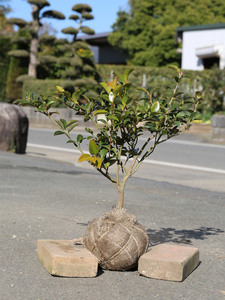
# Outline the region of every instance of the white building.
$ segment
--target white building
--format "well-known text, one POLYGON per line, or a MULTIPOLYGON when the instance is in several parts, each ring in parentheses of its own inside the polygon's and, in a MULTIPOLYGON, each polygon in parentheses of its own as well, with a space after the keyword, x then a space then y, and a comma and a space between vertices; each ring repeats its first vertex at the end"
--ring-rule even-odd
POLYGON ((202 70, 212 68, 215 64, 221 69, 225 69, 225 23, 219 23, 221 24, 201 25, 195 26, 181 27, 177 28, 176 35, 177 41, 182 42, 182 61, 181 65, 182 69, 191 70, 202 70))

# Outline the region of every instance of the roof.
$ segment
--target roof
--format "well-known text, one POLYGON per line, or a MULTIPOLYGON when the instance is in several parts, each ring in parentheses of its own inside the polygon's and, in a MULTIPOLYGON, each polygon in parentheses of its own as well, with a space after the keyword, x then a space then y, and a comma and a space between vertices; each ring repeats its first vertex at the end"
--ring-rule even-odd
POLYGON ((192 31, 209 30, 221 29, 225 28, 225 23, 218 23, 216 24, 208 24, 200 25, 190 26, 178 27, 176 30, 176 40, 178 37, 182 38, 182 36, 183 32, 188 31, 192 31))
POLYGON ((78 37, 78 39, 82 40, 86 40, 90 45, 98 45, 103 43, 107 43, 107 41, 108 37, 111 32, 101 32, 103 33, 99 33, 92 35, 83 35, 78 37))

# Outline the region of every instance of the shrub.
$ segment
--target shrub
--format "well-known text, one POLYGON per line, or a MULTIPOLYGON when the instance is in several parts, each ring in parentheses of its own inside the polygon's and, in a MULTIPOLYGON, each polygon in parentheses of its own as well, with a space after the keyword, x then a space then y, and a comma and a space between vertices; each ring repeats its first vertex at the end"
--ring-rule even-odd
MULTIPOLYGON (((208 70, 200 71, 184 71, 188 76, 184 79, 181 85, 181 88, 185 95, 193 95, 196 90, 202 91, 204 101, 202 103, 201 107, 199 107, 199 111, 201 112, 202 118, 205 121, 210 119, 212 114, 216 113, 218 111, 224 110, 224 106, 223 102, 225 90, 225 70, 221 70, 217 69, 208 70)), ((146 84, 144 87, 153 91, 155 88, 159 87, 161 88, 154 91, 154 95, 159 97, 167 95, 168 89, 171 85, 171 79, 172 73, 170 69, 161 67, 159 68, 144 67, 138 66, 140 67, 135 66, 135 70, 132 73, 130 77, 132 83, 139 86, 143 84, 143 74, 147 75, 146 76, 146 84)), ((122 65, 97 65, 97 71, 102 81, 110 81, 112 72, 116 72, 122 73, 126 70, 130 68, 130 66, 122 65)))
POLYGON ((10 39, 9 37, 0 36, 0 46, 1 44, 0 51, 0 72, 1 76, 0 77, 0 102, 7 102, 6 89, 7 74, 9 66, 10 59, 7 55, 7 53, 10 49, 11 48, 10 39))

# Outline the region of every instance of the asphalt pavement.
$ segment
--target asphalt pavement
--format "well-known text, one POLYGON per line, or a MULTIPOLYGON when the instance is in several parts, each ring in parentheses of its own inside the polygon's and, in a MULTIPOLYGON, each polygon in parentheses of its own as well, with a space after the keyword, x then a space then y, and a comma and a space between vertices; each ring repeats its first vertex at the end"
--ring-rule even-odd
POLYGON ((39 300, 65 300, 76 299, 87 300, 91 299, 102 300, 149 300, 153 299, 168 300, 190 299, 195 300, 210 300, 225 299, 225 197, 224 193, 182 185, 142 178, 131 178, 126 186, 125 201, 125 207, 136 216, 146 229, 150 239, 151 247, 160 243, 176 243, 198 247, 200 251, 200 264, 184 282, 179 283, 152 279, 139 276, 137 271, 123 272, 116 272, 99 270, 97 278, 68 278, 54 277, 48 274, 37 258, 36 251, 37 239, 74 239, 82 236, 89 221, 109 210, 116 204, 117 194, 115 187, 97 172, 66 163, 28 155, 19 155, 0 151, 0 300, 39 300))

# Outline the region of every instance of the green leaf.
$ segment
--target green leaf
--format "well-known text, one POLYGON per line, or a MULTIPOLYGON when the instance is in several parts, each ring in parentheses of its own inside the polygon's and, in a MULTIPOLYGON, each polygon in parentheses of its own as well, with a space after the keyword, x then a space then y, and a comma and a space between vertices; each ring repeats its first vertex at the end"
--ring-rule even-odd
POLYGON ((85 131, 93 135, 93 130, 92 130, 89 128, 85 128, 85 131))
POLYGON ((79 125, 76 123, 74 124, 73 124, 69 127, 68 128, 68 132, 69 132, 77 126, 79 125))
POLYGON ((102 82, 99 84, 105 89, 108 94, 111 92, 111 87, 106 84, 108 83, 102 82))
POLYGON ((24 106, 27 105, 31 105, 31 103, 30 102, 26 100, 21 100, 23 101, 19 100, 17 100, 12 103, 17 104, 24 106))
POLYGON ((179 118, 181 118, 185 116, 187 114, 183 111, 179 112, 176 116, 179 118))
POLYGON ((78 162, 88 161, 91 157, 89 154, 83 154, 78 158, 78 162))
POLYGON ((124 72, 124 77, 126 83, 128 80, 128 78, 130 74, 134 69, 126 69, 124 72))
POLYGON ((115 120, 119 122, 119 119, 114 115, 109 114, 107 117, 108 120, 115 120))
POLYGON ((119 93, 121 93, 119 92, 123 89, 123 85, 118 85, 114 88, 113 93, 115 96, 119 93))
POLYGON ((140 87, 138 88, 137 89, 137 90, 147 93, 149 92, 144 88, 140 87))
POLYGON ((119 78, 124 84, 125 82, 125 78, 123 74, 119 73, 117 73, 113 72, 113 74, 119 78))
POLYGON ((64 129, 63 124, 62 126, 61 121, 57 120, 54 121, 57 123, 58 127, 61 127, 59 128, 64 129))
MULTIPOLYGON (((45 112, 45 108, 43 107, 39 107, 36 109, 40 112, 45 112)), ((24 105, 24 104, 23 103, 23 105, 24 105)))
MULTIPOLYGON (((67 127, 68 127, 73 124, 75 123, 78 123, 78 120, 72 120, 68 122, 66 126, 67 127)), ((77 125, 78 125, 79 124, 77 124, 77 125)))
POLYGON ((107 152, 108 154, 108 149, 103 148, 102 150, 101 148, 100 155, 102 159, 106 156, 107 152))
POLYGON ((54 136, 65 134, 65 132, 61 131, 55 131, 54 134, 54 136))
POLYGON ((66 120, 61 118, 60 121, 64 129, 66 129, 67 124, 66 120))
POLYGON ((90 120, 90 116, 86 115, 84 118, 84 122, 86 122, 90 120))
POLYGON ((49 115, 52 116, 54 114, 59 114, 59 112, 57 111, 53 111, 55 112, 50 112, 49 115))
POLYGON ((99 150, 98 146, 97 145, 94 140, 90 140, 89 145, 89 152, 91 155, 95 155, 98 154, 99 150))
POLYGON ((98 119, 98 124, 100 122, 104 124, 107 124, 106 120, 102 119, 98 119))
POLYGON ((78 101, 77 96, 80 92, 80 90, 76 90, 72 95, 72 101, 76 104, 78 104, 78 101))
POLYGON ((83 135, 79 134, 77 136, 77 142, 80 144, 84 138, 83 135))
POLYGON ((180 73, 181 70, 176 66, 174 65, 170 65, 169 68, 170 68, 177 72, 178 73, 180 73))
POLYGON ((151 108, 151 112, 153 112, 154 113, 159 111, 160 107, 159 101, 158 101, 154 102, 154 103, 151 108))
POLYGON ((98 114, 104 114, 109 113, 105 110, 97 110, 93 112, 93 116, 97 115, 98 114))
POLYGON ((71 139, 70 138, 67 142, 67 143, 71 143, 76 144, 76 141, 75 141, 71 139))
POLYGON ((57 91, 58 91, 62 93, 65 91, 62 87, 58 86, 56 86, 57 91))

